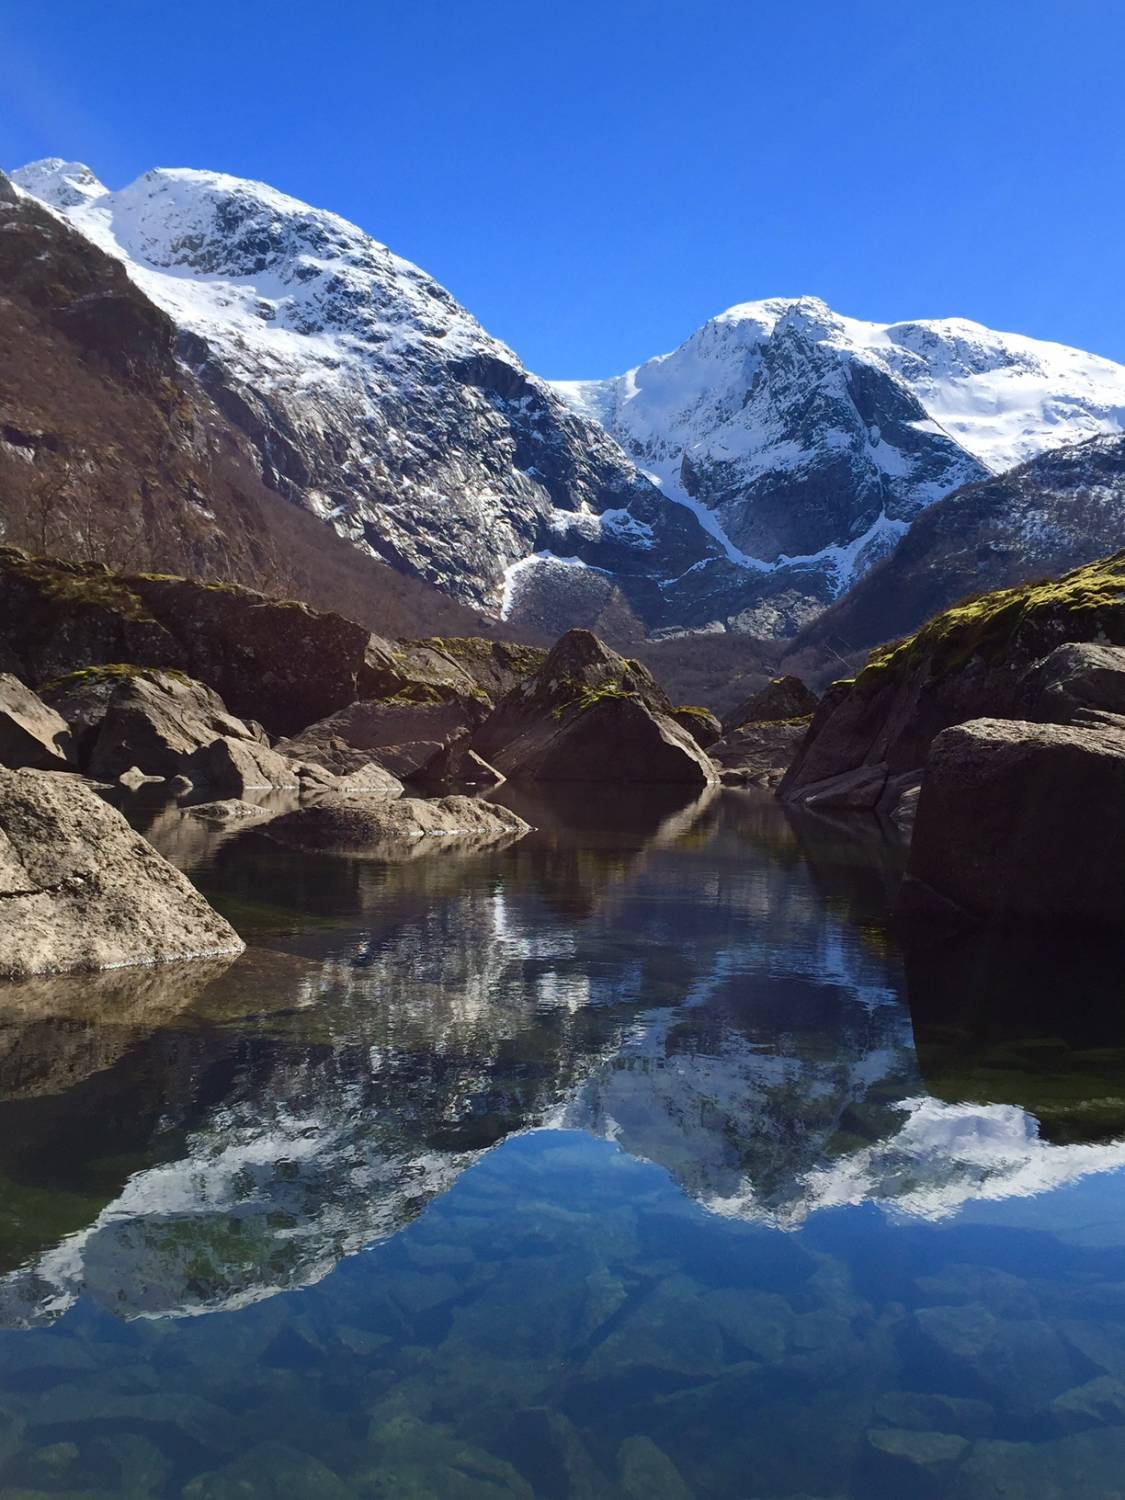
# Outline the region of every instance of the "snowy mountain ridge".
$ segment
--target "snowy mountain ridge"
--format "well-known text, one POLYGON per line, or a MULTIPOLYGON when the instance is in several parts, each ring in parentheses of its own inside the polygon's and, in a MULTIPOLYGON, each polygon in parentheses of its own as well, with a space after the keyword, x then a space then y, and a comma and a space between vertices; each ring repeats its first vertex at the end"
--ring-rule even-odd
POLYGON ((54 158, 18 170, 12 180, 125 266, 136 285, 175 320, 181 352, 214 400, 255 446, 265 482, 373 556, 499 618, 553 632, 624 606, 646 633, 728 630, 786 639, 807 625, 893 548, 932 502, 1037 453, 1125 428, 1125 368, 1088 354, 956 319, 880 324, 843 317, 812 296, 742 303, 706 323, 680 347, 612 380, 543 382, 434 280, 344 219, 256 182, 188 168, 153 170, 117 192, 106 189, 86 166, 54 158))

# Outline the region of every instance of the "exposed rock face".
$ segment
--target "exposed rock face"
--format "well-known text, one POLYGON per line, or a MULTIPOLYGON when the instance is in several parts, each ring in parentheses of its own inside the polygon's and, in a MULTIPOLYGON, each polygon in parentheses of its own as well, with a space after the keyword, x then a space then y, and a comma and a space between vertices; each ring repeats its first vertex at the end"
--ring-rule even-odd
POLYGON ((1125 545, 1125 436, 1105 436, 1050 451, 1007 472, 955 491, 919 515, 890 555, 795 639, 793 651, 830 648, 847 656, 915 631, 927 618, 974 593, 1017 585, 1025 580, 1072 570, 1125 545))
MULTIPOLYGON (((1101 656, 1096 667, 1085 649, 1089 643, 1125 645, 1125 552, 1050 581, 996 592, 955 607, 932 619, 916 636, 874 655, 855 681, 834 685, 824 696, 796 758, 779 789, 784 800, 805 801, 829 781, 865 767, 873 783, 881 775, 887 785, 907 772, 920 773, 933 737, 947 727, 980 717, 1023 719, 1051 708, 1053 676, 1085 684, 1074 692, 1116 691, 1114 670, 1107 671, 1101 656), (1044 662, 1058 646, 1082 643, 1080 658, 1065 653, 1048 672, 1044 662), (1076 660, 1084 664, 1076 677, 1076 660)), ((1069 717, 1071 698, 1061 685, 1058 700, 1069 717)))
POLYGON ((354 795, 369 799, 390 800, 401 796, 404 790, 402 782, 383 766, 369 761, 363 766, 336 777, 330 782, 328 788, 334 795, 347 796, 354 795))
POLYGON ((74 762, 73 740, 66 721, 11 674, 0 674, 0 765, 15 769, 23 767, 48 770, 67 770, 74 762))
POLYGON ((458 699, 475 698, 494 702, 541 667, 548 653, 545 649, 479 637, 431 638, 399 641, 394 650, 394 665, 407 684, 407 690, 430 687, 434 695, 458 699))
POLYGON ((414 783, 431 791, 449 792, 459 787, 486 788, 498 785, 507 778, 472 750, 468 738, 453 742, 437 751, 411 778, 414 783))
POLYGON ((505 696, 472 737, 472 747, 502 774, 513 779, 555 781, 654 782, 705 785, 718 779, 714 764, 673 717, 673 706, 642 665, 617 655, 588 631, 572 630, 562 637, 537 673, 505 696))
POLYGON ((425 764, 439 748, 481 722, 489 710, 477 697, 469 696, 434 702, 415 702, 396 698, 392 701, 366 700, 353 703, 324 720, 306 727, 296 736, 278 743, 279 751, 290 757, 324 766, 339 773, 353 769, 373 759, 387 765, 397 775, 409 774, 425 764))
POLYGON ((904 899, 912 906, 951 904, 974 916, 995 919, 1062 919, 1111 924, 1125 923, 1125 731, 980 718, 943 731, 932 743, 921 788, 904 899))
POLYGON ((251 728, 227 712, 221 698, 207 686, 177 673, 126 671, 118 673, 109 698, 104 698, 104 675, 94 673, 87 678, 92 705, 81 705, 82 685, 72 678, 66 695, 73 704, 78 699, 79 722, 94 713, 94 705, 105 705, 87 765, 92 775, 112 780, 133 765, 148 775, 169 776, 184 773, 192 777, 198 754, 220 737, 253 742, 259 737, 251 728))
POLYGON ((1125 715, 1125 648, 1092 642, 1071 642, 1057 648, 1031 669, 1020 685, 1020 695, 1029 719, 1057 723, 1071 722, 1084 710, 1096 710, 1125 715))
POLYGON ((757 786, 769 788, 776 787, 792 762, 807 732, 807 722, 778 721, 746 724, 725 736, 710 748, 710 755, 720 767, 721 779, 727 785, 757 786))
POLYGON ((184 809, 185 815, 216 823, 266 821, 276 815, 274 810, 252 802, 236 798, 229 798, 193 805, 184 809))
POLYGON ((225 416, 254 444, 265 482, 364 550, 495 614, 536 593, 536 574, 558 555, 608 570, 642 613, 666 613, 660 582, 722 552, 689 511, 660 494, 597 425, 577 416, 429 277, 344 220, 261 185, 212 172, 156 169, 118 192, 106 192, 90 173, 91 189, 75 204, 68 182, 73 165, 51 160, 14 174, 19 184, 59 209, 92 242, 124 263, 132 282, 178 323, 181 350, 225 416))
POLYGON ((700 747, 706 750, 722 737, 722 726, 718 718, 708 709, 693 705, 679 705, 674 710, 672 716, 676 723, 686 730, 700 747))
POLYGON ((235 797, 241 797, 248 791, 299 787, 300 781, 296 770, 288 760, 254 739, 227 735, 216 738, 196 752, 187 763, 193 780, 235 797))
POLYGON ((0 771, 0 975, 13 979, 37 974, 151 963, 239 952, 243 946, 236 933, 180 873, 129 827, 125 819, 76 778, 39 771, 0 771))
POLYGON ((788 675, 773 680, 723 716, 722 726, 725 733, 747 724, 802 718, 813 714, 819 701, 817 696, 799 677, 788 675))
POLYGON ((88 667, 120 663, 177 670, 204 681, 238 716, 260 721, 272 735, 291 733, 365 696, 395 693, 404 683, 394 666, 392 646, 351 621, 230 585, 206 585, 184 579, 115 574, 100 566, 34 559, 15 548, 0 547, 0 639, 25 666, 28 681, 36 688, 88 667))
POLYGON ((393 859, 411 858, 422 852, 469 848, 528 833, 529 825, 505 807, 458 795, 432 800, 405 798, 391 802, 327 791, 315 804, 278 818, 270 826, 270 833, 280 841, 298 848, 393 859))

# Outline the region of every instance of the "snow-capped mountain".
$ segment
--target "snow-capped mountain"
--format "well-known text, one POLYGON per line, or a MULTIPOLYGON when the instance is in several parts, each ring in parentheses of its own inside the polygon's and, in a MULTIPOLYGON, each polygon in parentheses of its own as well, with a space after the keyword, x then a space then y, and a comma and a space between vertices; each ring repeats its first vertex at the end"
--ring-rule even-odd
POLYGON ((741 303, 707 323, 676 350, 609 380, 555 382, 575 410, 598 420, 670 495, 695 508, 732 560, 748 568, 824 568, 836 592, 843 591, 894 545, 921 509, 963 485, 986 478, 1045 451, 1125 428, 1125 368, 1094 355, 954 319, 883 325, 842 317, 816 298, 741 303))
POLYGON ((644 618, 658 622, 664 608, 658 581, 720 554, 718 547, 683 508, 671 503, 639 473, 598 426, 576 415, 432 279, 345 220, 259 184, 216 173, 181 169, 151 171, 120 191, 109 192, 84 165, 49 158, 13 173, 15 184, 55 209, 94 243, 123 262, 132 280, 179 325, 182 351, 221 407, 255 441, 267 482, 372 553, 478 607, 507 614, 535 583, 583 567, 613 579, 644 618))

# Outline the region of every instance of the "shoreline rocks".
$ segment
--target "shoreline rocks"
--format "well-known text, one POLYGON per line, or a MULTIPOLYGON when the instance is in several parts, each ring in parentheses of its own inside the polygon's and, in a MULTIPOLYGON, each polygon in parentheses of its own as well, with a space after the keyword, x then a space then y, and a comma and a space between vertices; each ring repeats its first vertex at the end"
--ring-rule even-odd
POLYGON ((0 978, 141 965, 239 953, 245 947, 233 928, 216 912, 190 882, 129 826, 124 817, 74 776, 50 772, 0 770, 0 978))
POLYGON ((14 769, 69 770, 75 765, 74 743, 67 721, 12 674, 0 672, 0 764, 14 769))
POLYGON ((474 847, 522 836, 530 831, 530 825, 506 807, 459 795, 433 799, 404 798, 384 802, 329 791, 316 801, 272 821, 269 834, 282 843, 298 849, 379 858, 413 857, 425 847, 448 850, 474 847))

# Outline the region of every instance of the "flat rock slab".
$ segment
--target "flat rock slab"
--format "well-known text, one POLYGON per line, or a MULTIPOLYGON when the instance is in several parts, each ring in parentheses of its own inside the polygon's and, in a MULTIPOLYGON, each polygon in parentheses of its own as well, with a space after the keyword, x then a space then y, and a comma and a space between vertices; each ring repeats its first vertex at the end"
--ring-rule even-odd
POLYGON ((0 976, 11 978, 232 954, 244 948, 237 934, 178 871, 130 827, 126 820, 76 777, 48 772, 0 770, 0 976))
POLYGON ((414 855, 423 848, 447 849, 477 846, 521 836, 531 830, 529 824, 505 807, 458 795, 430 800, 410 798, 383 801, 329 792, 316 802, 275 820, 268 831, 279 841, 298 848, 390 858, 414 855))

